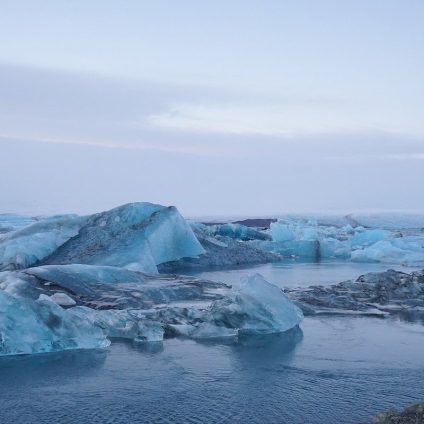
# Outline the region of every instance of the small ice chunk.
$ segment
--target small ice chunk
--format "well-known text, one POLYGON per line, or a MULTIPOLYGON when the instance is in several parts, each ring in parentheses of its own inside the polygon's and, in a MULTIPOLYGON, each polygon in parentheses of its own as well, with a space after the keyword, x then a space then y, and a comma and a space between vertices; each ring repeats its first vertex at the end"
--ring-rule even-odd
POLYGON ((67 293, 58 292, 49 297, 51 298, 50 299, 60 306, 72 306, 76 305, 76 301, 66 294, 67 293))
POLYGON ((59 292, 57 292, 50 296, 47 295, 42 293, 39 297, 38 300, 42 300, 54 302, 56 304, 62 306, 72 306, 76 305, 76 303, 74 299, 73 299, 65 293, 59 292))

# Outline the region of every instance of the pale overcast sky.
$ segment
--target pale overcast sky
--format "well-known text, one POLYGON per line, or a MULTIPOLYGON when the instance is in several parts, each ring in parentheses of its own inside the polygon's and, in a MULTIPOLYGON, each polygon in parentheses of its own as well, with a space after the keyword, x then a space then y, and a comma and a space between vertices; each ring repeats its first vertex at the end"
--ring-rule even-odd
POLYGON ((94 0, 0 0, 0 211, 31 214, 94 211, 133 201, 148 201, 176 205, 186 216, 271 214, 290 211, 424 210, 424 6, 423 0, 148 0, 120 1, 94 0))

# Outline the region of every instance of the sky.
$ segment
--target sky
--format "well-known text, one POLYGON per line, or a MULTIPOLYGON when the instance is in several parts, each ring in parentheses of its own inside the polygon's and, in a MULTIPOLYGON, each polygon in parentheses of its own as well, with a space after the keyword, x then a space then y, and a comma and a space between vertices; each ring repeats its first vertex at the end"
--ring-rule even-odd
POLYGON ((71 212, 88 213, 139 200, 177 206, 185 216, 240 216, 271 215, 287 212, 424 211, 424 145, 424 2, 420 0, 152 0, 89 0, 0 0, 0 213, 47 214, 71 212))

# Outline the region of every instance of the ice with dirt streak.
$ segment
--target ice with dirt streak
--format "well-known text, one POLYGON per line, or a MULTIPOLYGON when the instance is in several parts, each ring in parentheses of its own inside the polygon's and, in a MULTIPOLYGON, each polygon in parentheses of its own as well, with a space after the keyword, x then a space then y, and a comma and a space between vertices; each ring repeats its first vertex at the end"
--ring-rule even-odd
POLYGON ((152 273, 156 273, 158 264, 178 259, 203 254, 204 250, 188 224, 175 208, 147 203, 132 203, 104 212, 85 217, 70 215, 48 218, 0 236, 0 270, 20 269, 43 264, 64 264, 77 263, 115 266, 152 273))

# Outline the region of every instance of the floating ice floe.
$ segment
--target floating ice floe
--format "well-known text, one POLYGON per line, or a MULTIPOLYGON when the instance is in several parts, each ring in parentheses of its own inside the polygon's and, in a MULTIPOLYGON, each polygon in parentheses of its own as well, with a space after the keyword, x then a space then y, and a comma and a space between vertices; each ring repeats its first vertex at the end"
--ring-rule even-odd
POLYGON ((254 274, 242 280, 240 286, 234 290, 231 296, 227 299, 215 302, 211 307, 214 323, 222 323, 231 327, 239 328, 239 331, 250 333, 274 333, 287 331, 299 324, 303 317, 301 310, 291 302, 281 289, 265 280, 260 274, 254 274))
POLYGON ((207 303, 190 301, 183 305, 179 302, 170 302, 166 305, 153 305, 148 309, 133 309, 97 311, 84 307, 72 308, 71 312, 87 319, 105 329, 107 336, 128 338, 138 341, 155 341, 162 340, 165 335, 170 336, 178 335, 193 338, 209 338, 234 337, 243 334, 267 334, 284 332, 296 326, 301 322, 303 315, 300 309, 292 303, 280 289, 264 280, 260 275, 254 275, 243 281, 239 288, 232 290, 227 287, 221 293, 221 299, 212 301, 207 303))
MULTIPOLYGON (((25 270, 0 273, 0 292, 11 302, 15 302, 11 308, 5 310, 0 326, 0 333, 6 332, 9 341, 13 340, 20 346, 19 331, 9 332, 7 325, 8 315, 12 314, 14 325, 20 325, 14 314, 20 309, 24 316, 30 316, 33 321, 30 328, 41 324, 42 330, 34 332, 34 343, 38 338, 40 343, 24 348, 16 348, 15 353, 25 353, 49 351, 50 331, 57 337, 51 350, 58 349, 62 346, 87 347, 99 347, 98 329, 108 338, 125 338, 135 341, 161 341, 164 337, 181 336, 196 338, 236 337, 242 334, 266 334, 284 332, 298 325, 303 317, 301 310, 291 302, 279 288, 267 282, 257 274, 243 281, 237 289, 223 284, 189 277, 150 275, 119 268, 76 264, 71 265, 53 265, 30 268, 25 270), (35 305, 41 304, 55 312, 64 323, 61 328, 68 322, 85 323, 81 331, 93 332, 97 338, 91 345, 83 339, 86 344, 60 341, 61 334, 68 340, 68 333, 58 332, 56 327, 46 327, 45 322, 39 319, 39 311, 35 305), (55 303, 62 303, 67 309, 62 308, 55 303)), ((10 341, 5 353, 13 353, 13 348, 10 341)), ((24 332, 23 337, 28 340, 24 332)))
POLYGON ((410 273, 389 270, 384 272, 370 273, 364 275, 355 280, 351 280, 328 286, 311 286, 306 288, 290 289, 285 290, 287 294, 303 311, 306 315, 323 314, 355 314, 376 315, 401 314, 410 319, 424 318, 424 271, 417 271, 410 273))

